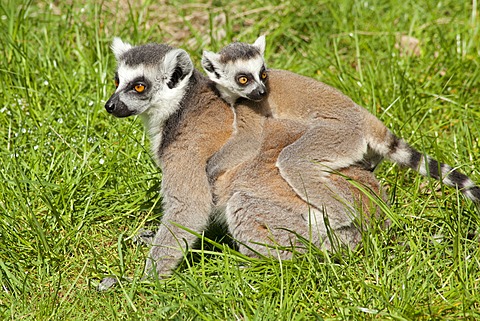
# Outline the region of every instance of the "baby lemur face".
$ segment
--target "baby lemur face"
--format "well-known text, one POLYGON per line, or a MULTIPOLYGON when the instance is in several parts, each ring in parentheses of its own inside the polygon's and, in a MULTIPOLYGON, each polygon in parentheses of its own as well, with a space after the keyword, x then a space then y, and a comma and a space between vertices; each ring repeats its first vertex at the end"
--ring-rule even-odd
POLYGON ((268 76, 263 55, 265 48, 265 36, 260 36, 254 44, 238 43, 238 42, 228 45, 217 54, 212 52, 206 51, 203 52, 202 65, 209 78, 216 84, 222 98, 232 105, 233 105, 238 98, 244 98, 255 101, 260 101, 266 97, 267 92, 266 83, 268 76))
POLYGON ((193 71, 193 65, 187 53, 180 49, 176 49, 163 44, 150 44, 133 47, 116 37, 111 47, 117 60, 117 70, 115 74, 115 82, 116 90, 105 105, 107 111, 117 117, 125 117, 133 115, 139 115, 146 112, 152 108, 156 108, 156 114, 163 115, 162 118, 169 116, 175 109, 177 105, 171 102, 183 98, 189 78, 193 71))

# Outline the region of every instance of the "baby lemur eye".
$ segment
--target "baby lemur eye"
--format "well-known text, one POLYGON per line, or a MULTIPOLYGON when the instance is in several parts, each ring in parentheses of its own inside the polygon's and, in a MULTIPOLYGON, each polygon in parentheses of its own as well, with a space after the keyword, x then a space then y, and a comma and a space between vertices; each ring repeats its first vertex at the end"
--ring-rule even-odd
POLYGON ((237 82, 242 85, 244 85, 248 82, 248 78, 245 76, 240 76, 237 78, 237 82))
POLYGON ((144 91, 146 88, 146 86, 142 84, 137 84, 134 86, 134 90, 138 93, 140 93, 144 92, 144 91))
POLYGON ((119 86, 119 80, 117 79, 115 79, 114 82, 116 88, 120 87, 119 86))

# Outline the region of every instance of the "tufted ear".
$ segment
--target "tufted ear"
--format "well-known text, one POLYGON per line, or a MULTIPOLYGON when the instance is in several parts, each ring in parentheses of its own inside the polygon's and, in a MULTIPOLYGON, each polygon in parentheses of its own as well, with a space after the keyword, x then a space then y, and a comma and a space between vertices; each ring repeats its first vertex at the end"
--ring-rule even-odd
POLYGON ((202 66, 205 71, 210 79, 219 78, 220 78, 220 74, 219 74, 221 66, 220 59, 220 55, 213 52, 204 50, 203 53, 201 61, 202 66))
POLYGON ((257 38, 257 39, 253 44, 253 46, 257 48, 260 52, 263 57, 265 50, 266 43, 265 36, 266 35, 261 35, 261 36, 257 38))
POLYGON ((165 75, 168 75, 167 82, 167 86, 171 89, 177 86, 177 84, 181 81, 187 76, 193 72, 194 67, 189 55, 185 50, 181 49, 172 49, 165 55, 163 65, 165 75))
POLYGON ((119 60, 122 55, 133 47, 133 46, 129 44, 122 41, 119 37, 115 37, 112 43, 111 48, 117 60, 119 60))

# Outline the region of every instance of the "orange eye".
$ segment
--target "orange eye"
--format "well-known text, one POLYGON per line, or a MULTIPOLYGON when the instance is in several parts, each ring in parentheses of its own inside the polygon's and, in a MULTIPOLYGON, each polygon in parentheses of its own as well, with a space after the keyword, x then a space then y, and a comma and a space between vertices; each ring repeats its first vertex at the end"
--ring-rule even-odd
POLYGON ((120 87, 119 86, 119 82, 116 78, 114 82, 116 88, 120 87))
POLYGON ((134 88, 137 93, 142 93, 145 89, 145 85, 141 84, 136 84, 134 88))
POLYGON ((240 76, 237 80, 239 84, 244 85, 248 82, 248 78, 245 76, 240 76))
POLYGON ((265 71, 264 70, 261 74, 261 78, 264 79, 268 78, 267 77, 267 72, 265 71))

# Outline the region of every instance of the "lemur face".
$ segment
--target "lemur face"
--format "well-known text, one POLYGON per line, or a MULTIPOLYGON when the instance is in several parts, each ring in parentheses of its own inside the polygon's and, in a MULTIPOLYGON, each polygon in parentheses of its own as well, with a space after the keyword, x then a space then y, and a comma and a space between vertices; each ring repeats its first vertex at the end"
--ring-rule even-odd
POLYGON ((117 117, 125 117, 140 114, 144 112, 150 107, 152 99, 159 90, 159 86, 155 84, 156 88, 153 88, 154 84, 150 79, 154 79, 152 67, 141 64, 133 68, 128 66, 123 63, 119 63, 117 71, 115 74, 115 82, 116 90, 115 92, 106 103, 105 107, 107 111, 117 117))
POLYGON ((202 65, 208 76, 216 85, 222 97, 232 105, 240 97, 255 101, 260 101, 267 96, 267 92, 266 83, 268 76, 263 55, 265 46, 265 38, 261 35, 254 44, 238 43, 233 43, 229 45, 217 54, 212 52, 204 51, 202 59, 202 65))
POLYGON ((115 74, 115 81, 116 91, 105 104, 106 111, 117 117, 125 117, 147 113, 152 107, 162 114, 169 116, 183 96, 190 76, 193 70, 193 65, 187 53, 179 49, 174 49, 166 45, 150 44, 134 47, 116 38, 113 43, 112 48, 117 60, 117 70, 115 74))
POLYGON ((260 101, 265 97, 267 92, 266 87, 266 82, 268 77, 264 62, 262 57, 258 56, 256 58, 248 60, 238 60, 227 63, 221 71, 223 75, 216 81, 219 85, 224 87, 241 97, 254 101, 260 101))

